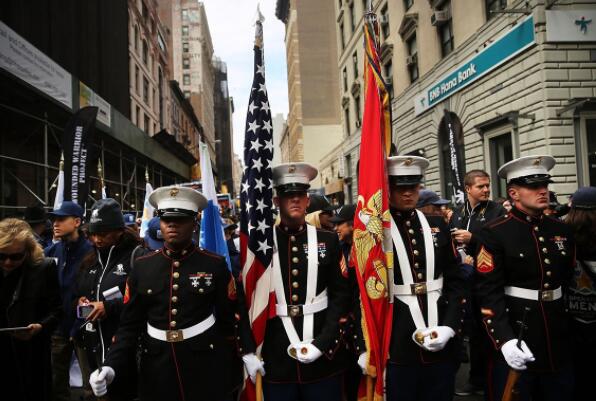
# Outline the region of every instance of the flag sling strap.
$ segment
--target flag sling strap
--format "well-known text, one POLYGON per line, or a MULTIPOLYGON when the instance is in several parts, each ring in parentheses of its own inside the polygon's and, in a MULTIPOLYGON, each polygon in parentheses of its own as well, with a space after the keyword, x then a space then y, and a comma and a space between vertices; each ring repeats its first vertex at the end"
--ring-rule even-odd
MULTIPOLYGON (((393 218, 391 218, 391 234, 397 253, 400 271, 404 285, 410 285, 414 284, 413 276, 409 259, 406 253, 405 245, 393 218)), ((430 280, 434 279, 435 261, 434 244, 430 227, 423 213, 416 210, 417 215, 421 224, 423 233, 426 259, 426 277, 430 280)), ((416 294, 395 294, 396 298, 407 305, 417 330, 421 330, 427 327, 419 302, 416 294)), ((428 327, 433 327, 438 325, 438 315, 437 302, 441 292, 441 288, 426 291, 428 312, 428 327)))

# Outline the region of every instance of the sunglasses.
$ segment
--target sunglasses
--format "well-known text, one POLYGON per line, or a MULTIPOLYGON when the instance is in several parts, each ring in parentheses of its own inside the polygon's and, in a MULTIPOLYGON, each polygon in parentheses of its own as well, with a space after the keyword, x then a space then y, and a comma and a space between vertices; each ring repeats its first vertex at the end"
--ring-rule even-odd
POLYGON ((22 260, 25 256, 25 253, 18 253, 10 254, 0 253, 0 261, 2 262, 8 259, 12 261, 18 261, 22 260))

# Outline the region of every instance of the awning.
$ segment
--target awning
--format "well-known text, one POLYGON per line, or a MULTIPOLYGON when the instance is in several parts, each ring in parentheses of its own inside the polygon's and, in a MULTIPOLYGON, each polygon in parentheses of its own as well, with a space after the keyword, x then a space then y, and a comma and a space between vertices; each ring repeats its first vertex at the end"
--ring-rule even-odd
POLYGON ((190 166, 198 162, 198 160, 187 150, 185 146, 178 142, 176 140, 174 136, 169 134, 165 129, 160 131, 152 137, 155 140, 159 143, 167 150, 175 156, 190 166))
POLYGON ((334 194, 339 192, 343 192, 344 186, 344 181, 343 179, 339 179, 334 181, 333 181, 328 184, 324 187, 325 191, 325 195, 329 195, 334 194))

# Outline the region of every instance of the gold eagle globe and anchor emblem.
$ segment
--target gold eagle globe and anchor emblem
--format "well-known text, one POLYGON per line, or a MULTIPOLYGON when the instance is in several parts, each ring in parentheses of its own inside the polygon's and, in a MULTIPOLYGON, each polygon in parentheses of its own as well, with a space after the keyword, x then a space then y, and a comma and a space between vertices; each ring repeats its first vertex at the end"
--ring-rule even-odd
MULTIPOLYGON (((358 206, 360 206, 359 218, 366 228, 365 230, 359 229, 354 229, 354 243, 358 265, 363 269, 366 264, 371 250, 378 244, 384 245, 383 240, 384 223, 390 222, 390 214, 389 210, 382 211, 382 193, 379 189, 367 202, 361 194, 358 199, 358 206)), ((365 284, 367 295, 372 299, 378 299, 388 296, 387 285, 387 265, 380 259, 375 259, 372 263, 377 275, 369 277, 365 284)))

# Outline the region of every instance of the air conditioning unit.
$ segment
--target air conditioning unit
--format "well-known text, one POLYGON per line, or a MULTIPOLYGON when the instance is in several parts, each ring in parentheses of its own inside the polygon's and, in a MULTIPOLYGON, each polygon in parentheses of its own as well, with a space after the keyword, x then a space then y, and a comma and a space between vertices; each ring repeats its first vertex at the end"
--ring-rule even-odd
POLYGON ((380 15, 379 21, 381 25, 388 25, 389 23, 389 15, 387 14, 384 14, 380 15))
POLYGON ((444 10, 435 10, 432 16, 431 17, 431 24, 434 26, 440 26, 448 22, 450 18, 450 13, 448 9, 444 10))
POLYGON ((407 66, 411 66, 417 64, 417 55, 415 54, 407 57, 406 62, 407 66))

